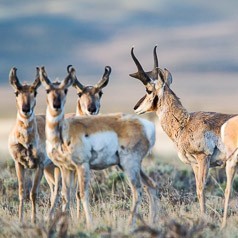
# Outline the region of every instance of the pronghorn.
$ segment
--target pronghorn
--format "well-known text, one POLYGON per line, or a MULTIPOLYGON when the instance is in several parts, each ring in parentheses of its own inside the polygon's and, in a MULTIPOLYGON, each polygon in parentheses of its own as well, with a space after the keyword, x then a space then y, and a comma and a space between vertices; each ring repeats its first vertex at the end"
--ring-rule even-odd
POLYGON ((129 76, 139 79, 145 86, 146 90, 146 95, 135 105, 134 109, 137 114, 140 114, 148 112, 155 112, 159 118, 159 121, 163 129, 169 137, 174 143, 177 149, 178 155, 181 161, 191 166, 195 175, 197 196, 200 204, 201 214, 205 214, 205 202, 204 189, 209 168, 225 164, 225 156, 220 135, 220 129, 223 124, 234 115, 223 114, 214 112, 197 112, 189 113, 182 105, 179 99, 170 88, 170 84, 172 83, 172 74, 166 69, 163 70, 158 67, 158 60, 155 46, 153 54, 154 56, 154 69, 149 72, 144 72, 143 68, 134 54, 134 48, 131 49, 131 55, 139 71, 129 76))
POLYGON ((235 116, 223 124, 221 128, 221 135, 222 141, 224 145, 226 154, 226 171, 227 183, 225 191, 224 213, 222 224, 223 229, 226 225, 227 215, 228 205, 232 187, 233 180, 236 170, 238 163, 238 132, 237 134, 238 128, 238 116, 235 116))
MULTIPOLYGON (((78 97, 76 109, 76 113, 72 113, 66 114, 66 118, 74 116, 78 116, 97 115, 100 110, 101 103, 100 103, 103 92, 102 91, 103 88, 106 87, 109 81, 109 77, 111 72, 111 67, 106 65, 102 79, 98 81, 95 85, 91 86, 92 85, 82 85, 76 77, 75 78, 73 85, 76 88, 78 97)), ((51 206, 49 214, 49 218, 51 219, 53 215, 56 206, 58 195, 58 191, 60 187, 59 183, 60 181, 60 173, 59 168, 53 164, 53 161, 46 166, 44 175, 50 187, 51 191, 51 206)), ((77 191, 76 195, 77 203, 77 217, 79 217, 80 207, 80 195, 77 191)), ((71 66, 70 64, 67 68, 68 73, 71 66)))
MULTIPOLYGON (((100 108, 100 104, 101 98, 103 94, 102 89, 107 86, 107 85, 109 81, 109 77, 111 73, 111 67, 106 65, 104 73, 101 80, 96 83, 95 85, 91 86, 86 86, 82 84, 76 79, 73 85, 77 90, 78 98, 76 109, 76 116, 95 115, 99 114, 100 108)), ((70 64, 67 68, 68 73, 69 73, 69 69, 71 66, 70 64)))
POLYGON ((11 155, 15 162, 16 173, 18 178, 19 194, 19 220, 23 221, 24 181, 24 177, 25 169, 35 169, 35 174, 30 194, 30 198, 32 203, 31 221, 35 223, 36 219, 36 198, 43 172, 44 166, 50 161, 48 160, 45 148, 45 116, 41 115, 35 117, 34 110, 36 103, 36 98, 37 90, 41 83, 39 77, 39 68, 37 68, 37 73, 35 81, 31 84, 21 84, 16 74, 17 68, 12 68, 9 75, 9 81, 15 92, 17 109, 17 118, 15 126, 9 136, 8 147, 11 155))
POLYGON ((89 228, 92 224, 92 219, 89 207, 89 191, 90 169, 101 170, 114 165, 118 165, 127 175, 132 192, 133 198, 131 213, 129 220, 132 227, 135 222, 138 206, 141 201, 142 193, 141 180, 146 186, 149 193, 150 205, 150 217, 153 221, 156 215, 155 186, 154 182, 141 170, 141 162, 151 149, 155 141, 155 129, 154 124, 147 120, 130 115, 118 114, 103 115, 101 116, 73 117, 66 119, 64 117, 64 108, 66 100, 67 89, 70 87, 75 79, 75 70, 71 68, 67 77, 60 83, 51 83, 45 71, 44 67, 40 67, 40 79, 46 90, 47 94, 46 125, 46 147, 47 153, 50 158, 61 170, 62 182, 63 210, 64 211, 69 209, 70 195, 70 189, 74 172, 77 174, 80 196, 86 217, 86 223, 89 228))

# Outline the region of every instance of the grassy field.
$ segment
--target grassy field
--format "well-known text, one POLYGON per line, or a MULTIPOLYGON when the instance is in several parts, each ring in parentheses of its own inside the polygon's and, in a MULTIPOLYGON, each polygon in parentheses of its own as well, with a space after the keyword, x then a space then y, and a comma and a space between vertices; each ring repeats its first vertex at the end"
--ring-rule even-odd
MULTIPOLYGON (((235 177, 233 195, 230 203, 228 227, 220 232, 220 225, 223 209, 224 190, 226 182, 223 170, 211 170, 206 187, 207 207, 207 215, 200 219, 199 212, 199 206, 196 195, 194 177, 190 167, 186 166, 178 159, 174 146, 157 123, 157 139, 153 155, 145 159, 142 167, 158 183, 158 195, 159 203, 158 220, 156 224, 152 225, 148 223, 148 198, 144 196, 140 211, 140 215, 137 220, 137 229, 133 232, 128 229, 127 222, 131 200, 131 192, 123 175, 118 169, 110 169, 100 172, 93 172, 90 189, 90 202, 94 220, 94 227, 90 230, 86 229, 83 211, 81 218, 77 221, 75 210, 71 211, 72 219, 58 211, 54 221, 47 223, 44 219, 50 207, 49 199, 50 191, 45 179, 42 180, 38 202, 38 221, 36 225, 30 225, 30 214, 31 206, 29 200, 29 188, 26 193, 27 201, 25 205, 25 220, 23 224, 18 223, 18 187, 14 164, 8 152, 7 145, 7 137, 14 123, 16 111, 14 94, 9 87, 2 87, 0 91, 3 98, 8 98, 7 102, 0 102, 0 179, 0 237, 108 237, 238 237, 238 223, 237 208, 238 204, 236 198, 238 191, 238 179, 235 177)), ((198 110, 228 112, 236 113, 236 105, 229 102, 235 100, 236 94, 235 86, 229 94, 225 94, 227 83, 216 85, 214 76, 207 81, 199 81, 195 84, 188 80, 189 76, 185 79, 183 78, 174 85, 176 93, 182 98, 182 102, 190 111, 198 110), (214 91, 209 89, 215 87, 214 91)), ((118 85, 110 90, 106 87, 103 99, 102 112, 122 111, 132 113, 134 104, 144 93, 142 87, 131 94, 132 83, 129 88, 123 88, 118 85), (123 98, 117 96, 123 91, 123 98), (107 101, 107 97, 112 99, 107 101)), ((44 113, 45 107, 45 92, 41 89, 39 93, 37 104, 37 113, 44 113)), ((67 105, 67 111, 75 111, 76 93, 72 90, 69 94, 67 105)), ((26 182, 26 187, 31 187, 30 172, 26 182)), ((154 115, 148 115, 149 120, 154 120, 154 115)), ((235 83, 235 77, 233 77, 231 84, 235 83)))
MULTIPOLYGON (((38 202, 38 209, 37 224, 33 226, 30 222, 30 217, 31 205, 29 201, 29 188, 31 185, 31 171, 28 172, 26 183, 27 190, 25 195, 27 200, 25 207, 25 220, 23 224, 18 223, 18 185, 13 161, 6 150, 2 150, 0 166, 0 237, 102 237, 216 237, 237 237, 238 228, 237 227, 238 222, 237 209, 238 204, 236 198, 238 191, 238 179, 235 177, 234 190, 229 211, 228 227, 220 232, 220 225, 223 208, 223 204, 224 190, 226 182, 223 170, 211 170, 206 187, 207 207, 207 215, 201 219, 199 215, 199 205, 196 196, 194 175, 189 167, 180 162, 172 145, 167 142, 159 128, 158 133, 159 133, 160 143, 159 154, 156 149, 153 154, 144 160, 143 165, 144 170, 158 183, 158 199, 159 203, 158 220, 155 225, 148 224, 148 203, 146 193, 144 196, 140 211, 141 216, 138 217, 136 230, 131 232, 127 225, 127 220, 131 203, 131 193, 124 175, 117 168, 109 169, 99 172, 92 172, 92 176, 90 190, 90 203, 94 220, 94 224, 91 230, 86 229, 83 211, 80 220, 76 219, 76 214, 75 209, 71 211, 71 218, 60 212, 60 202, 56 217, 52 222, 48 223, 45 220, 50 204, 49 199, 50 191, 44 177, 41 184, 38 202)), ((15 120, 1 120, 3 128, 8 132, 9 125, 15 120)))
MULTIPOLYGON (((94 220, 94 224, 92 230, 87 230, 85 226, 85 221, 83 211, 80 219, 76 219, 75 209, 71 211, 71 218, 59 211, 53 221, 49 223, 45 222, 45 218, 49 209, 49 189, 45 179, 42 180, 38 203, 38 221, 36 225, 30 224, 30 214, 29 189, 27 189, 26 196, 27 201, 25 205, 25 219, 23 224, 18 223, 18 205, 17 180, 14 168, 14 164, 12 160, 8 159, 1 164, 0 185, 0 237, 100 237, 216 237, 237 237, 238 228, 237 205, 236 199, 232 198, 230 209, 230 215, 227 228, 220 232, 220 222, 222 213, 224 189, 225 185, 224 175, 224 171, 212 170, 208 179, 206 190, 207 206, 208 207, 206 216, 201 219, 199 215, 199 205, 195 193, 195 181, 191 170, 187 169, 178 169, 167 163, 162 163, 154 156, 145 159, 143 166, 148 174, 158 183, 158 193, 159 205, 158 220, 155 225, 149 224, 147 219, 148 209, 147 197, 145 194, 140 210, 140 215, 137 220, 137 229, 132 232, 127 226, 127 220, 131 203, 131 193, 124 176, 118 169, 109 169, 99 172, 92 172, 92 177, 90 189, 90 202, 94 220)), ((26 178, 26 189, 31 186, 30 173, 26 178)), ((235 178, 234 189, 235 196, 238 190, 238 180, 235 178)), ((163 158, 163 160, 169 160, 172 158, 163 158)))

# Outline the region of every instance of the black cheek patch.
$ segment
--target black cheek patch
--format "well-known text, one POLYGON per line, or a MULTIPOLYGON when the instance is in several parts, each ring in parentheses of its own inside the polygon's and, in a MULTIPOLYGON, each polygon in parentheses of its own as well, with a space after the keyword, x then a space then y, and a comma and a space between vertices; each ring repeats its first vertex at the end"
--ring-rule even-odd
POLYGON ((101 98, 103 94, 103 92, 101 91, 99 91, 99 97, 101 98))
POLYGON ((153 100, 153 108, 156 108, 158 103, 158 97, 157 94, 153 100))
POLYGON ((140 99, 134 107, 134 111, 135 110, 139 107, 146 97, 146 95, 140 99))

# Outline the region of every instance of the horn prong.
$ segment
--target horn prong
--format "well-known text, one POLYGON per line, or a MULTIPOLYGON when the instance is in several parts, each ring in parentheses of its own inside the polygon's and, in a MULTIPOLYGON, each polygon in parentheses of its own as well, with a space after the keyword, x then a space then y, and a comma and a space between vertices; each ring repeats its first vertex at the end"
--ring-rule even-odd
POLYGON ((133 59, 137 67, 138 70, 139 71, 133 74, 130 74, 130 76, 138 79, 145 85, 146 85, 151 82, 150 77, 146 74, 138 60, 135 56, 134 53, 134 47, 132 47, 131 52, 132 59, 133 59))

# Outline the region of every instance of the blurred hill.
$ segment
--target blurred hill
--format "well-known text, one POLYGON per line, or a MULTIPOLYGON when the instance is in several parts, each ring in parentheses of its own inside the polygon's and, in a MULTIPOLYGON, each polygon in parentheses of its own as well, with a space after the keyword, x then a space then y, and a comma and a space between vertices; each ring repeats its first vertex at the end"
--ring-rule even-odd
MULTIPOLYGON (((237 113, 238 87, 238 1, 234 0, 223 1, 219 0, 204 1, 174 0, 149 0, 145 1, 127 0, 116 1, 102 0, 74 0, 66 1, 62 0, 52 1, 10 0, 12 1, 0 1, 0 96, 0 115, 1 145, 6 149, 7 135, 11 124, 16 115, 15 98, 12 90, 8 83, 8 76, 10 68, 14 66, 18 67, 18 75, 21 81, 33 81, 35 74, 35 66, 44 65, 51 79, 66 77, 66 65, 71 64, 75 66, 79 80, 84 84, 94 84, 101 78, 106 65, 110 65, 112 69, 109 86, 105 87, 101 113, 123 111, 133 113, 133 107, 145 91, 143 85, 139 81, 129 77, 129 73, 135 72, 136 68, 130 56, 130 49, 134 45, 136 55, 146 70, 150 70, 153 66, 152 50, 157 43, 160 68, 166 67, 171 71, 174 80, 171 87, 180 98, 184 106, 190 111, 200 110, 233 113, 237 113)), ((45 112, 45 94, 44 89, 40 87, 36 111, 40 113, 45 112)), ((74 111, 76 103, 76 91, 71 88, 66 107, 67 111, 74 111)), ((162 143, 162 151, 167 145, 162 143)), ((167 152, 172 147, 168 147, 167 152)))
POLYGON ((91 0, 51 1, 45 0, 38 2, 27 0, 21 1, 0 1, 0 84, 7 83, 9 69, 13 66, 19 67, 19 74, 26 80, 32 80, 37 65, 45 65, 53 77, 62 77, 65 73, 65 69, 68 64, 72 64, 77 67, 82 80, 85 76, 87 83, 100 75, 105 65, 111 65, 113 69, 113 75, 114 81, 127 80, 129 73, 134 71, 135 67, 130 56, 130 47, 135 44, 135 52, 146 67, 152 67, 152 50, 155 44, 159 45, 158 49, 161 66, 169 68, 173 74, 180 72, 192 72, 198 74, 202 72, 238 73, 238 19, 237 10, 238 4, 237 0, 220 1, 213 0, 202 2, 198 0, 193 1, 185 0, 170 0, 126 1, 91 0))

